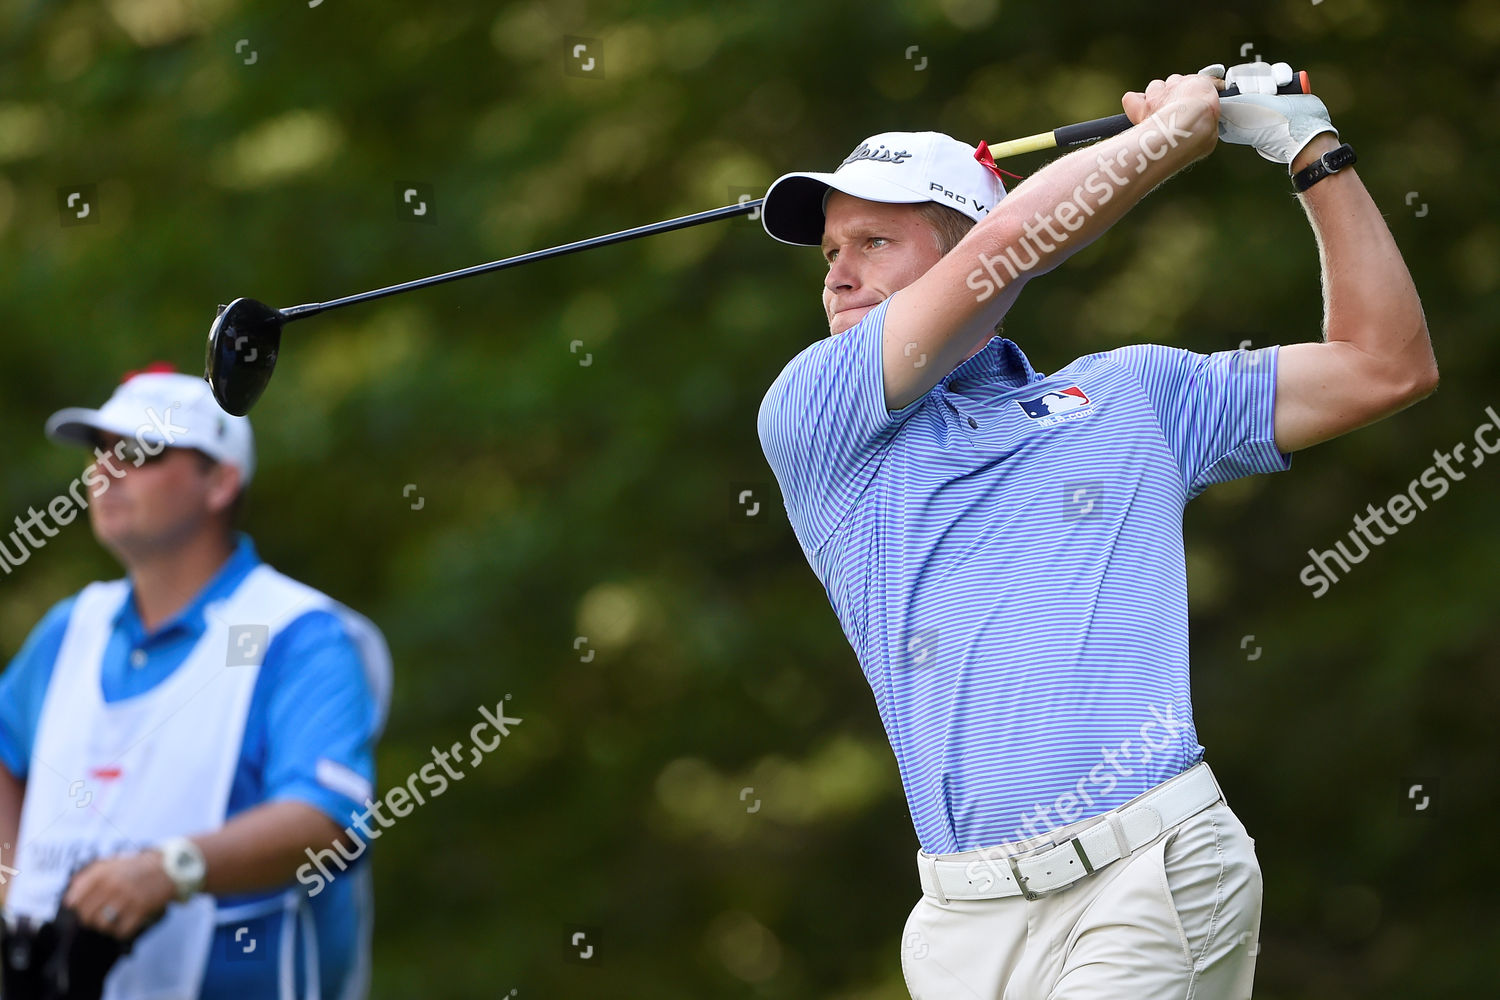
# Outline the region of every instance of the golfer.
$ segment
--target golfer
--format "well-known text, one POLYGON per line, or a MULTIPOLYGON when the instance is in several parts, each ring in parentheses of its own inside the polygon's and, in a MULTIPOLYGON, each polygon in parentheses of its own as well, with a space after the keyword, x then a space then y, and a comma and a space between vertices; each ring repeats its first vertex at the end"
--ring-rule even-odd
MULTIPOLYGON (((763 399, 758 430, 799 542, 826 592, 869 683, 895 755, 918 840, 919 898, 903 931, 902 966, 913 998, 1237 998, 1250 996, 1263 890, 1252 842, 1203 760, 1190 705, 1182 508, 1212 483, 1290 468, 1290 454, 1381 419, 1434 391, 1438 375, 1418 297, 1396 246, 1318 98, 1273 96, 1291 67, 1259 63, 1226 74, 1245 96, 1222 98, 1224 67, 1156 81, 1121 100, 1133 128, 1052 162, 1007 194, 985 151, 936 133, 886 133, 866 139, 831 173, 791 173, 773 183, 762 209, 766 231, 785 243, 820 246, 828 268, 821 293, 830 335, 788 362, 763 399), (1254 148, 1290 172, 1320 249, 1326 311, 1322 342, 1203 354, 1148 343, 1087 355, 1048 375, 1036 370, 1016 342, 994 334, 1023 287, 1102 235, 1158 184, 1212 152, 1219 137, 1254 148)), ((1181 295, 1168 281, 1150 294, 1181 295)))
POLYGON ((0 833, 12 873, 3 888, 8 936, 52 922, 62 906, 74 910, 85 927, 125 940, 141 934, 104 983, 107 1000, 352 998, 366 995, 371 915, 368 865, 356 865, 311 900, 292 877, 307 851, 332 845, 372 794, 374 748, 385 718, 391 667, 383 637, 368 620, 262 563, 249 536, 236 532, 233 521, 256 464, 250 422, 221 412, 201 378, 155 369, 126 378, 101 409, 63 409, 47 420, 49 438, 91 447, 88 514, 95 536, 127 572, 124 579, 92 584, 49 610, 0 680, 0 833))

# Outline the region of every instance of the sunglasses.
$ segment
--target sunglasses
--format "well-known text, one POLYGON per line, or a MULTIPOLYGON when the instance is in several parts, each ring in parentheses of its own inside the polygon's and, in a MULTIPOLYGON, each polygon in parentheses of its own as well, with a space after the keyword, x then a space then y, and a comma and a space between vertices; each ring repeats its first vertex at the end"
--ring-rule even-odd
POLYGON ((149 449, 136 439, 128 438, 120 439, 110 446, 106 446, 100 437, 95 436, 94 445, 102 451, 114 454, 121 462, 127 462, 134 467, 140 467, 158 462, 165 458, 170 449, 164 445, 152 445, 149 449))

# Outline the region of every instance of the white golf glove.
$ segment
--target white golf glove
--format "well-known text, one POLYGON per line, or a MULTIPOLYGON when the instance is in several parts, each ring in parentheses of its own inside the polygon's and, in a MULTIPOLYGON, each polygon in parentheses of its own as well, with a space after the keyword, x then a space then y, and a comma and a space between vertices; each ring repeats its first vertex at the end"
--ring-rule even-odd
POLYGON ((1225 71, 1223 64, 1214 64, 1199 70, 1200 74, 1220 79, 1241 89, 1240 95, 1220 99, 1219 137, 1225 142, 1254 146, 1262 157, 1274 162, 1290 165, 1300 151, 1317 136, 1326 132, 1339 136, 1322 101, 1313 95, 1281 95, 1276 93, 1276 87, 1292 82, 1293 73, 1288 63, 1259 63, 1240 64, 1225 71))

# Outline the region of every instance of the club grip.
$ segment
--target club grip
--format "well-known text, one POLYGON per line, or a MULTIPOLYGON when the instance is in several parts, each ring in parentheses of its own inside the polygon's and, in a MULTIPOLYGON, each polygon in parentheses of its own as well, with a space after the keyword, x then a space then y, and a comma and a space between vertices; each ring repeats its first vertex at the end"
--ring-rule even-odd
MULTIPOLYGON (((1130 119, 1124 113, 1108 117, 1065 126, 1054 130, 1053 135, 1057 147, 1078 145, 1114 136, 1131 127, 1130 119)), ((1307 71, 1296 71, 1290 83, 1278 87, 1277 93, 1290 95, 1311 93, 1307 71)), ((1220 97, 1239 96, 1238 87, 1230 86, 1220 92, 1220 97)))

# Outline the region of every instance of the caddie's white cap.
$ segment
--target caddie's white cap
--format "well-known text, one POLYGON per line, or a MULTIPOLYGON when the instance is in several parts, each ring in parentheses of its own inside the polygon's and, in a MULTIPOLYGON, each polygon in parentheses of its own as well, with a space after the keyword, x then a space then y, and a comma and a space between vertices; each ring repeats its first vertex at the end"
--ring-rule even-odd
POLYGON ((219 407, 206 380, 172 370, 169 365, 156 363, 139 372, 130 372, 100 409, 72 407, 59 410, 46 421, 45 432, 51 440, 93 447, 95 432, 104 431, 142 443, 201 450, 217 461, 239 468, 243 485, 248 485, 254 473, 255 455, 253 436, 248 418, 228 414, 219 407))
POLYGON ((794 245, 821 245, 826 198, 832 189, 869 201, 887 203, 919 203, 932 201, 955 209, 978 222, 1006 195, 1003 183, 983 143, 980 149, 938 132, 886 132, 865 139, 832 173, 800 172, 780 176, 768 190, 761 208, 762 225, 773 238, 794 245))

